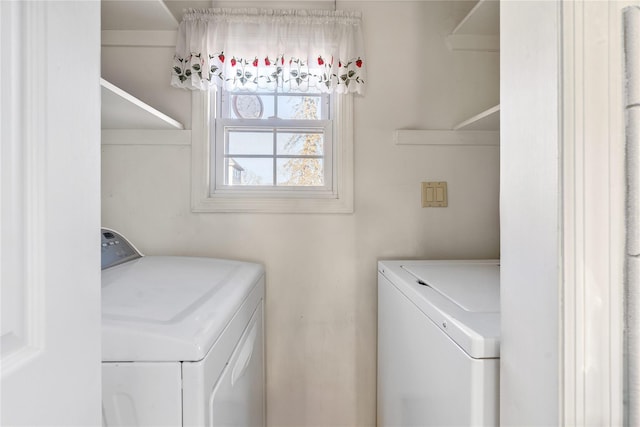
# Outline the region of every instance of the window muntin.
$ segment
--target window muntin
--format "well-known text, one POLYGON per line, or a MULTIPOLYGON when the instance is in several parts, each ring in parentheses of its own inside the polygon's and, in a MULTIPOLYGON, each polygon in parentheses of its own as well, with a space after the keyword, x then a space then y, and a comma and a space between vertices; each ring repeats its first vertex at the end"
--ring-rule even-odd
POLYGON ((333 153, 332 140, 333 126, 330 114, 331 95, 324 93, 292 92, 286 93, 270 92, 266 93, 228 92, 220 89, 217 97, 213 144, 215 148, 212 160, 216 165, 211 184, 212 193, 243 191, 276 192, 303 192, 306 198, 310 192, 324 193, 333 191, 333 153))

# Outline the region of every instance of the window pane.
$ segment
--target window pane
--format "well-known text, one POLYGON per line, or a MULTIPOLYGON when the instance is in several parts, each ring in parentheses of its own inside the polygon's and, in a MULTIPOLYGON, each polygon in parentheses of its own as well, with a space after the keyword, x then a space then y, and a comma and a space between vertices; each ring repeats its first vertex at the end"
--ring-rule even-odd
POLYGON ((273 185, 273 160, 269 158, 225 158, 225 185, 273 185))
POLYGON ((264 112, 262 118, 265 119, 271 118, 275 117, 275 96, 269 95, 259 95, 262 100, 264 108, 264 112))
POLYGON ((227 152, 224 154, 236 155, 241 154, 273 155, 273 132, 269 130, 265 131, 246 131, 228 130, 228 137, 227 152))
POLYGON ((280 155, 295 155, 318 156, 324 156, 324 141, 323 134, 310 132, 305 133, 283 132, 279 132, 277 135, 277 153, 280 155))
POLYGON ((321 120, 321 96, 278 96, 278 117, 282 119, 294 119, 317 120, 321 120))
POLYGON ((291 158, 289 159, 277 159, 277 184, 283 186, 324 186, 324 176, 323 159, 318 159, 291 158))

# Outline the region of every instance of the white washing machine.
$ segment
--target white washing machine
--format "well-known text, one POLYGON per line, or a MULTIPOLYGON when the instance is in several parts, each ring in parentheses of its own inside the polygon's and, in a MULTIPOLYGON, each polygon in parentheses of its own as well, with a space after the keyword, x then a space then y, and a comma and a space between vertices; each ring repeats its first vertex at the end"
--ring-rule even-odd
POLYGON ((380 261, 378 268, 378 426, 499 426, 499 350, 500 336, 499 263, 492 260, 474 261, 380 261))
POLYGON ((102 229, 102 316, 103 426, 265 426, 263 303, 264 297, 264 268, 258 264, 208 258, 151 256, 143 256, 124 238, 113 230, 102 229))

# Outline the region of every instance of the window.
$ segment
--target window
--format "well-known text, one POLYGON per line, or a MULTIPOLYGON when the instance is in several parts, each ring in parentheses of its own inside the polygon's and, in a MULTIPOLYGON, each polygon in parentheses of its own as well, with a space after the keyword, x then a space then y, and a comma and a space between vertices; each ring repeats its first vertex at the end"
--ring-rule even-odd
POLYGON ((353 212, 353 171, 352 94, 364 94, 366 68, 361 27, 362 17, 360 11, 272 9, 234 9, 212 8, 187 10, 179 26, 171 75, 172 86, 193 90, 192 123, 192 210, 208 212, 353 212))
POLYGON ((230 92, 223 90, 218 101, 212 132, 215 143, 215 174, 211 175, 212 180, 211 187, 215 192, 246 190, 316 192, 331 191, 332 179, 332 133, 330 105, 331 95, 324 93, 230 92))
POLYGON ((253 212, 348 213, 353 211, 353 160, 351 95, 335 95, 327 93, 262 91, 254 92, 229 91, 219 88, 216 92, 193 92, 192 155, 193 172, 192 189, 192 210, 200 212, 253 212))

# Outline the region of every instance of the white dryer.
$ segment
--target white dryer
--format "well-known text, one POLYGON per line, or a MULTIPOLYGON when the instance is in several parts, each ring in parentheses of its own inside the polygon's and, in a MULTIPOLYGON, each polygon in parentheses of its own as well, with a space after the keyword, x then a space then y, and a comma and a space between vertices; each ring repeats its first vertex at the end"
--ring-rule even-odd
POLYGON ((378 269, 378 426, 499 426, 499 352, 500 334, 499 263, 492 260, 476 261, 379 261, 378 269))
POLYGON ((103 426, 263 426, 265 421, 263 304, 264 296, 264 268, 258 264, 209 258, 150 256, 143 256, 125 239, 113 230, 102 229, 102 316, 103 426))

